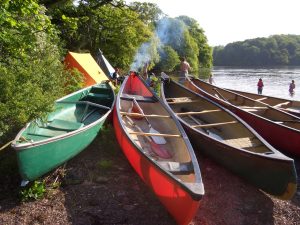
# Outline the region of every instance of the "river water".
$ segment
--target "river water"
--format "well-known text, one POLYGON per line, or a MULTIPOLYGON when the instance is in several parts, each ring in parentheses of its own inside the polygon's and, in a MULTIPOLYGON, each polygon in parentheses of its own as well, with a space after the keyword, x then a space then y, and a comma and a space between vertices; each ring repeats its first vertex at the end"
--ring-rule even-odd
MULTIPOLYGON (((257 83, 259 78, 262 78, 264 85, 263 91, 262 95, 268 95, 283 98, 296 100, 300 100, 300 67, 290 67, 256 68, 241 68, 219 67, 214 67, 212 71, 214 81, 217 86, 230 89, 241 90, 254 93, 257 93, 257 83), (293 78, 295 81, 296 87, 294 96, 289 96, 289 84, 293 78)), ((202 78, 200 75, 200 79, 202 78)))

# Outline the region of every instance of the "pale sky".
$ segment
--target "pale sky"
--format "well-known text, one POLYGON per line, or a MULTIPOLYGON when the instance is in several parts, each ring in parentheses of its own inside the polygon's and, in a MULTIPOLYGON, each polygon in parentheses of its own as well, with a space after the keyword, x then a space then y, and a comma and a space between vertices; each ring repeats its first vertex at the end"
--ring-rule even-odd
MULTIPOLYGON (((185 15, 197 20, 201 28, 203 28, 208 39, 208 43, 213 46, 220 45, 225 45, 232 42, 261 37, 266 37, 277 34, 295 34, 300 35, 300 0, 145 0, 139 2, 151 2, 157 4, 162 11, 171 17, 185 15)), ((128 0, 125 2, 132 2, 132 0, 128 0)))

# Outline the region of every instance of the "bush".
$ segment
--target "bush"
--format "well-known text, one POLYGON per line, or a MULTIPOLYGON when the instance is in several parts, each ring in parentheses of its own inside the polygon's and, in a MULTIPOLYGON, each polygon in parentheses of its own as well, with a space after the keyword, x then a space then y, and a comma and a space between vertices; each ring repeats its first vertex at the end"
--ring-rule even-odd
POLYGON ((58 37, 58 33, 51 24, 49 19, 44 13, 45 9, 37 4, 34 0, 21 1, 17 0, 15 1, 8 1, 0 5, 0 108, 0 146, 12 138, 21 127, 31 120, 45 115, 52 110, 54 101, 66 93, 79 88, 82 80, 78 74, 74 76, 69 72, 65 70, 61 61, 62 51, 58 37))

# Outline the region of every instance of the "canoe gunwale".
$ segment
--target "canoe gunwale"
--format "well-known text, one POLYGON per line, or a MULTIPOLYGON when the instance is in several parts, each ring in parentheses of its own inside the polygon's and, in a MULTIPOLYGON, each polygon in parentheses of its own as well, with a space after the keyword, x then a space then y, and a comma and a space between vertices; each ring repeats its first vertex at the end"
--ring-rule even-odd
MULTIPOLYGON (((248 172, 253 169, 263 172, 264 170, 268 171, 268 176, 259 173, 259 176, 249 177, 251 178, 244 178, 259 188, 270 193, 280 199, 287 200, 291 199, 297 191, 297 176, 293 159, 286 156, 274 148, 251 127, 232 112, 216 103, 213 102, 216 105, 233 116, 254 134, 256 138, 269 148, 274 154, 268 154, 249 151, 245 149, 235 147, 224 142, 218 140, 210 136, 204 132, 202 132, 190 126, 188 123, 178 116, 178 119, 183 125, 191 139, 194 145, 200 148, 202 146, 202 152, 211 157, 217 162, 221 164, 236 174, 243 177, 248 172), (235 166, 231 167, 228 158, 230 156, 234 156, 233 158, 237 159, 242 162, 246 162, 248 158, 252 158, 254 162, 252 163, 241 163, 238 169, 235 166), (281 183, 272 182, 272 176, 277 176, 278 173, 273 173, 273 166, 282 167, 282 171, 279 174, 283 173, 286 175, 277 181, 281 183), (277 188, 272 188, 274 184, 277 188), (265 182, 261 182, 260 180, 265 180, 265 182), (227 157, 224 157, 226 153, 227 157), (285 176, 288 178, 285 180, 285 176), (214 144, 210 143, 213 141, 214 144)), ((212 102, 210 99, 190 90, 186 87, 174 81, 171 81, 188 91, 211 102, 212 102)), ((161 95, 165 102, 165 88, 163 83, 161 89, 161 95)))
MULTIPOLYGON (((70 132, 56 136, 48 138, 43 140, 32 142, 17 143, 17 142, 21 137, 24 131, 29 127, 32 122, 27 123, 18 133, 13 141, 11 145, 16 151, 20 151, 25 150, 32 147, 35 147, 62 140, 79 134, 88 130, 95 126, 96 126, 104 121, 102 120, 106 120, 109 115, 112 111, 116 100, 116 97, 111 87, 110 88, 111 92, 112 90, 113 96, 113 100, 111 105, 106 113, 104 114, 97 120, 88 125, 70 132)), ((55 103, 59 102, 63 102, 63 100, 78 93, 83 93, 87 90, 91 89, 91 88, 96 85, 93 85, 77 91, 70 94, 59 99, 55 101, 55 103)), ((87 104, 89 103, 83 102, 87 104)))
MULTIPOLYGON (((290 158, 286 156, 272 146, 263 138, 249 125, 243 120, 239 118, 239 117, 229 110, 225 108, 216 102, 214 102, 210 99, 198 93, 194 92, 192 93, 196 95, 200 98, 202 98, 215 105, 229 114, 235 118, 237 122, 241 123, 243 125, 252 132, 255 136, 257 138, 267 147, 275 154, 270 154, 258 153, 241 148, 238 148, 216 139, 210 136, 204 132, 198 131, 197 127, 193 127, 190 125, 179 116, 177 116, 177 119, 187 127, 200 134, 205 136, 209 139, 211 139, 215 141, 221 145, 236 149, 236 151, 242 151, 248 154, 248 153, 252 155, 259 155, 260 157, 276 159, 276 160, 280 160, 285 159, 294 161, 290 158)), ((172 80, 169 82, 172 82, 184 89, 188 91, 191 91, 181 84, 172 80)), ((161 86, 162 98, 165 99, 164 91, 164 87, 163 82, 161 86)), ((171 111, 172 110, 170 106, 167 104, 168 108, 169 106, 171 111)))
MULTIPOLYGON (((300 146, 298 140, 300 133, 300 129, 296 129, 283 124, 279 124, 271 120, 253 113, 244 110, 239 107, 225 101, 221 99, 217 98, 208 92, 204 91, 193 82, 195 80, 206 85, 211 86, 215 85, 208 84, 196 78, 192 78, 187 81, 186 85, 189 85, 197 91, 193 92, 199 92, 203 95, 208 96, 206 97, 212 99, 220 104, 225 107, 229 110, 236 114, 244 120, 246 120, 249 125, 253 126, 253 129, 258 130, 257 133, 273 145, 275 148, 293 155, 298 156, 300 155, 299 148, 300 146), (286 142, 280 142, 278 141, 280 137, 277 137, 276 133, 281 133, 281 137, 283 137, 283 134, 286 133, 292 137, 292 141, 286 142), (268 127, 270 131, 271 130, 277 131, 272 133, 270 136, 270 132, 266 131, 264 127, 268 127), (260 128, 264 128, 263 132, 260 128), (259 123, 260 127, 257 127, 259 123)), ((296 116, 277 109, 273 108, 281 113, 286 114, 292 118, 299 120, 299 117, 296 116)), ((271 109, 273 107, 268 107, 271 109)))
MULTIPOLYGON (((264 117, 256 114, 250 111, 248 111, 239 106, 237 106, 229 102, 222 99, 217 99, 218 101, 222 101, 224 105, 225 104, 233 108, 235 108, 235 110, 239 110, 245 112, 243 113, 248 113, 252 115, 261 119, 261 120, 265 120, 269 121, 269 122, 286 128, 297 132, 300 134, 300 130, 292 127, 290 127, 284 124, 280 124, 275 122, 274 121, 264 117)), ((259 102, 269 109, 277 111, 281 111, 280 112, 289 116, 295 119, 295 121, 299 121, 300 123, 300 118, 288 112, 278 108, 274 107, 262 102, 259 102)), ((243 96, 230 90, 224 89, 224 90, 228 92, 251 101, 256 101, 246 96, 243 96)), ((204 82, 198 79, 194 78, 193 78, 188 81, 193 85, 193 86, 199 89, 202 89, 195 84, 194 84, 193 80, 198 80, 198 82, 204 82)), ((211 93, 205 92, 213 98, 216 99, 215 97, 210 94, 211 93)), ((222 90, 223 88, 215 87, 222 90)), ((214 86, 210 84, 206 84, 212 86, 214 86)))
MULTIPOLYGON (((135 144, 131 137, 130 139, 130 134, 125 127, 122 121, 122 116, 120 112, 120 100, 124 100, 120 97, 124 90, 124 85, 122 85, 117 97, 115 107, 118 124, 122 128, 121 131, 124 135, 123 136, 139 151, 136 151, 140 156, 144 158, 157 169, 172 180, 175 183, 185 190, 191 196, 193 200, 197 201, 201 200, 204 194, 204 188, 201 175, 200 168, 194 165, 198 165, 197 161, 196 156, 194 152, 189 150, 193 148, 183 128, 180 124, 175 118, 174 122, 177 124, 178 129, 182 135, 182 138, 186 144, 190 154, 191 160, 193 166, 195 177, 195 181, 193 184, 184 182, 178 179, 175 175, 170 172, 166 171, 166 170, 147 155, 143 153, 143 149, 135 144), (198 192, 193 192, 196 190, 198 192)), ((161 103, 162 105, 167 111, 170 115, 170 117, 174 119, 174 117, 167 107, 165 107, 164 103, 156 95, 156 94, 149 89, 153 95, 157 100, 157 102, 161 103)), ((128 75, 122 83, 126 83, 129 78, 128 75)), ((141 81, 146 85, 142 79, 141 81)))

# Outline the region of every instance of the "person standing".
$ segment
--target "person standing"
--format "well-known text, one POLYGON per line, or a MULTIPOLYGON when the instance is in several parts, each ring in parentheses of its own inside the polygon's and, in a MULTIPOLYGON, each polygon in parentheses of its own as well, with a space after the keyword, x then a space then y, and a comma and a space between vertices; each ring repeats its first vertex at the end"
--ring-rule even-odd
POLYGON ((213 78, 212 75, 210 75, 208 80, 209 82, 209 84, 211 84, 215 83, 213 78))
POLYGON ((257 84, 258 90, 258 94, 262 94, 262 92, 264 85, 262 79, 260 78, 257 84))
POLYGON ((150 84, 149 86, 151 87, 158 97, 160 97, 160 85, 161 85, 160 83, 161 81, 159 77, 153 73, 151 73, 150 80, 150 84))
POLYGON ((118 69, 116 66, 115 71, 112 75, 112 81, 115 86, 118 85, 119 71, 119 67, 118 69))
POLYGON ((294 90, 296 86, 295 87, 295 82, 293 79, 292 81, 289 85, 289 92, 292 97, 294 94, 294 90))
POLYGON ((181 59, 180 70, 180 74, 179 81, 184 81, 188 75, 189 70, 191 70, 191 68, 188 62, 187 62, 185 57, 182 57, 181 59))

